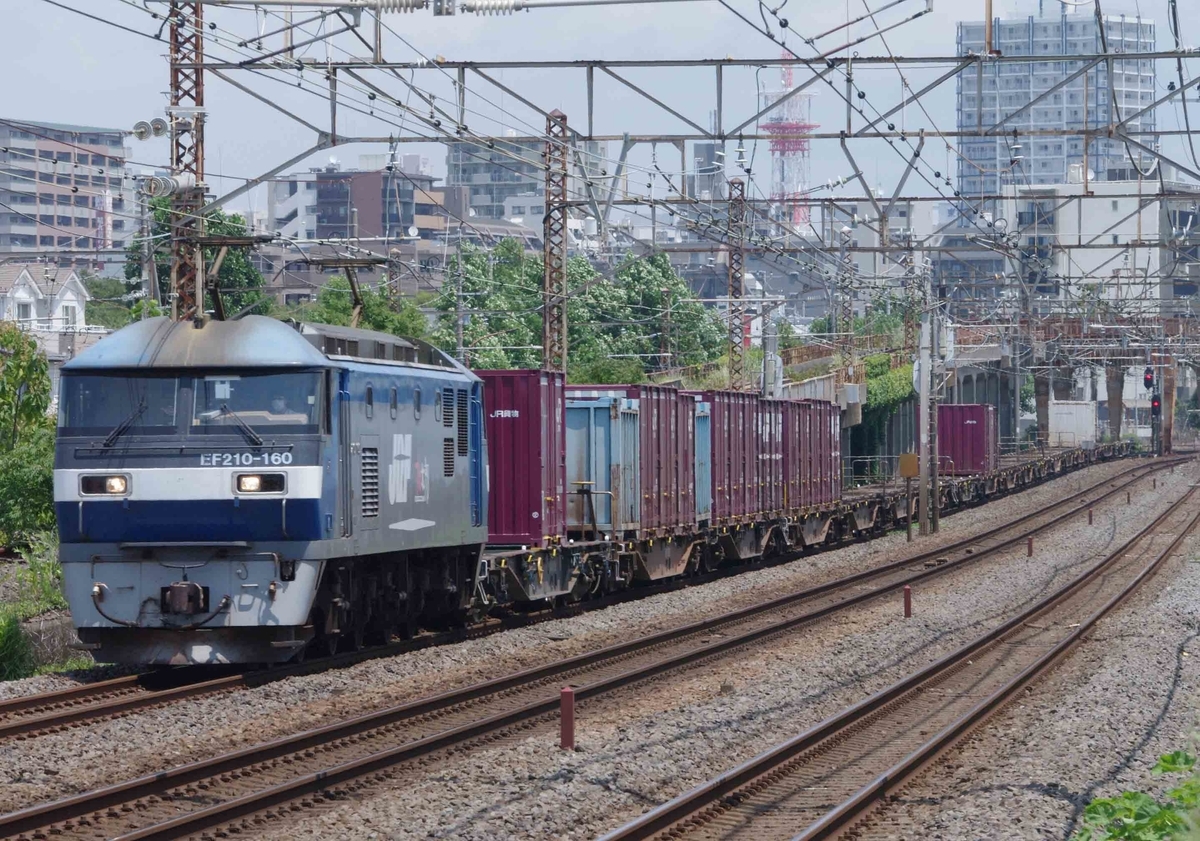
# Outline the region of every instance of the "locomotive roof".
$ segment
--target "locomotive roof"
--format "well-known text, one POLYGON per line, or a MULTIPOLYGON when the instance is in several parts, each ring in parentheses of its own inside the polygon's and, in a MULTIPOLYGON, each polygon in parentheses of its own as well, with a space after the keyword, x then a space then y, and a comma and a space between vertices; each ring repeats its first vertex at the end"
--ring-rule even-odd
POLYGON ((190 321, 173 322, 167 316, 137 321, 115 332, 64 365, 64 370, 127 368, 164 368, 311 367, 329 365, 325 356, 288 324, 269 317, 250 315, 237 320, 228 321, 208 320, 199 329, 190 321))
POLYGON ((167 316, 133 322, 84 351, 62 367, 66 370, 173 368, 306 368, 330 366, 329 356, 354 359, 369 363, 431 365, 455 370, 474 379, 468 369, 429 344, 374 331, 309 323, 289 323, 265 316, 250 315, 236 320, 206 320, 200 328, 190 321, 173 322, 167 316))

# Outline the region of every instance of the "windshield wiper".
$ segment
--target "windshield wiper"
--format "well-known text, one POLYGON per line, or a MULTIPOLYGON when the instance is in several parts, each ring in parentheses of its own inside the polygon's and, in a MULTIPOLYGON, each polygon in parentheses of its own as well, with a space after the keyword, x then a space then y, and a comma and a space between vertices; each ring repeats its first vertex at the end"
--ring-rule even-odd
POLYGON ((263 438, 254 431, 250 425, 246 422, 225 404, 222 404, 220 408, 221 414, 231 417, 254 446, 261 446, 264 442, 263 438))
POLYGON ((103 448, 111 447, 121 435, 125 433, 133 424, 147 409, 147 404, 143 399, 130 415, 114 428, 103 441, 103 448))

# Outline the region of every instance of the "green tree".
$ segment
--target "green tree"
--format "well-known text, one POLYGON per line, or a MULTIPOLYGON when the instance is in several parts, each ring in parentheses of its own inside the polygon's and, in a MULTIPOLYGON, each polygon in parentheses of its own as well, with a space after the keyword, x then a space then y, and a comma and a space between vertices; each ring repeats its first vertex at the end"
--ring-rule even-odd
MULTIPOLYGON (((628 258, 609 281, 581 257, 567 263, 568 377, 573 382, 640 382, 650 367, 692 365, 716 359, 724 347, 724 329, 716 313, 695 300, 685 282, 673 270, 664 254, 645 258, 628 258), (670 358, 661 357, 664 346, 669 348, 670 358)), ((465 314, 463 332, 469 365, 482 368, 526 368, 541 365, 543 261, 540 256, 526 254, 520 242, 504 240, 489 253, 469 247, 448 266, 443 293, 434 305, 441 313, 434 337, 439 346, 452 351, 456 348, 456 297, 460 276, 465 314)))
POLYGON ((55 524, 53 496, 54 429, 52 421, 43 417, 36 423, 23 430, 15 446, 0 452, 0 544, 12 548, 23 547, 34 533, 53 528, 55 524))
POLYGON ((86 276, 82 279, 90 297, 85 306, 85 322, 90 325, 106 327, 115 330, 128 324, 131 320, 127 284, 118 279, 86 276))
POLYGON ((4 441, 0 448, 0 542, 9 547, 18 546, 33 532, 53 526, 53 422, 46 415, 50 400, 49 364, 34 340, 11 323, 0 322, 0 441, 4 441))
MULTIPOLYGON (((264 281, 262 275, 251 263, 247 250, 243 248, 230 248, 220 266, 217 282, 227 314, 231 316, 252 305, 257 305, 255 312, 266 315, 269 308, 269 300, 263 291, 264 281)), ((159 285, 160 300, 169 302, 170 284, 169 241, 170 237, 169 198, 151 199, 152 222, 151 233, 159 285)), ((205 234, 211 236, 244 236, 247 232, 246 222, 241 216, 216 209, 205 215, 205 234)), ((142 273, 142 240, 135 237, 127 250, 125 276, 128 281, 140 278, 142 273)), ((211 265, 219 251, 219 247, 205 247, 204 252, 205 265, 211 265)))
POLYGON ((48 361, 33 339, 11 322, 0 322, 0 439, 15 447, 24 429, 42 424, 50 401, 50 382, 48 361))
MULTIPOLYGON (((422 338, 426 332, 425 317, 414 304, 406 300, 395 306, 383 290, 364 288, 362 292, 363 308, 359 327, 411 338, 422 338)), ((295 314, 302 319, 331 325, 348 326, 351 320, 353 309, 348 279, 336 275, 320 290, 316 301, 302 307, 295 314)))

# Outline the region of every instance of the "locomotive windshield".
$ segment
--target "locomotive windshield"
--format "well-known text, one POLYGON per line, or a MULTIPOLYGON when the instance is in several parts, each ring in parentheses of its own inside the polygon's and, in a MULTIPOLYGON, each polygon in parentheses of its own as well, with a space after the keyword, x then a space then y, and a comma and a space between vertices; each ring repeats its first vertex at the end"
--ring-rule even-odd
POLYGON ((242 422, 254 429, 300 433, 317 431, 320 415, 319 399, 321 376, 316 372, 249 374, 217 374, 195 378, 193 429, 202 432, 231 432, 229 428, 242 422))
POLYGON ((116 435, 237 434, 246 427, 262 432, 300 434, 320 432, 322 377, 319 371, 289 372, 195 374, 178 372, 169 375, 123 372, 111 374, 63 374, 58 417, 61 435, 116 435))
POLYGON ((169 434, 177 425, 177 412, 179 381, 175 376, 155 377, 140 375, 135 376, 121 375, 79 375, 63 376, 58 417, 59 426, 66 434, 85 435, 106 435, 126 423, 129 431, 153 434, 169 434))

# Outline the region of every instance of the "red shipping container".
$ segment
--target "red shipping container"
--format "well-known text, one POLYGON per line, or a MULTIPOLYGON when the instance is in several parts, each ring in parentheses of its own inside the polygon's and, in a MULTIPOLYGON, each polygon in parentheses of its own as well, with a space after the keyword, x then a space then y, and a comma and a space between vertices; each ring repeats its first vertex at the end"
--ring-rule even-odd
POLYGON ((650 385, 612 386, 594 385, 571 385, 566 388, 572 398, 618 396, 639 400, 639 455, 642 498, 639 526, 644 530, 691 528, 696 524, 695 469, 695 400, 674 387, 650 385))
POLYGON ((702 393, 702 399, 711 405, 713 519, 718 522, 734 518, 751 519, 760 512, 761 499, 760 468, 761 443, 759 397, 748 393, 724 391, 711 391, 702 393))
POLYGON ((939 404, 938 409, 937 444, 939 471, 946 475, 973 475, 993 472, 999 468, 999 446, 996 407, 989 404, 939 404))
POLYGON ((801 402, 806 406, 808 418, 808 433, 805 438, 808 448, 809 480, 807 486, 808 492, 805 498, 805 506, 823 505, 835 502, 840 498, 841 487, 840 410, 837 405, 825 401, 805 400, 801 402))
POLYGON ((543 547, 561 538, 565 531, 566 462, 565 457, 565 401, 564 380, 561 374, 536 370, 482 370, 474 372, 484 381, 484 405, 488 455, 489 485, 488 524, 490 545, 543 547))
POLYGON ((785 446, 783 424, 783 416, 785 401, 780 400, 760 399, 759 404, 760 430, 759 475, 759 508, 761 512, 777 515, 784 510, 785 490, 784 474, 785 446))
POLYGON ((783 492, 782 509, 786 512, 791 512, 802 506, 800 489, 801 481, 800 455, 803 444, 802 433, 799 427, 799 416, 803 410, 801 405, 795 401, 785 400, 780 402, 781 419, 782 475, 783 492))

